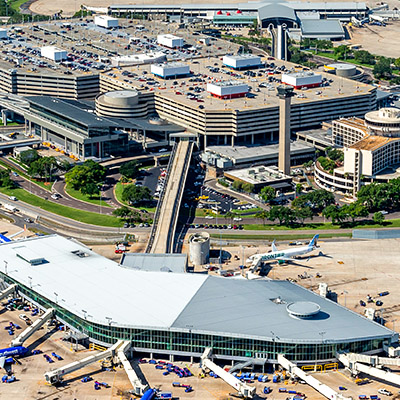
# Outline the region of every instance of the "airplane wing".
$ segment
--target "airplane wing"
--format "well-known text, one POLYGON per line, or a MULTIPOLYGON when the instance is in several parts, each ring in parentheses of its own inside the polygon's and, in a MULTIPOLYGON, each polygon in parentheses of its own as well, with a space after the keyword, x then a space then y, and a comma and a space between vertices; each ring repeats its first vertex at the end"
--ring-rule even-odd
POLYGON ((0 368, 4 368, 4 364, 5 364, 6 357, 0 357, 0 368))

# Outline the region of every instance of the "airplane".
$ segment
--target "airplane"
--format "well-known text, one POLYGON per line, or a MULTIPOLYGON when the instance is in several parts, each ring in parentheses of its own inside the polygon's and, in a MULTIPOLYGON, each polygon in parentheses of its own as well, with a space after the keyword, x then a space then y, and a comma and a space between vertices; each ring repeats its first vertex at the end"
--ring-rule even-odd
POLYGON ((274 241, 271 246, 273 250, 269 253, 255 254, 249 257, 246 261, 248 263, 252 263, 253 266, 255 266, 261 261, 272 261, 276 260, 280 263, 293 260, 292 259, 296 256, 307 254, 315 250, 317 246, 317 241, 319 236, 317 233, 312 239, 308 245, 293 249, 281 250, 279 251, 276 246, 274 241))
POLYGON ((18 347, 13 347, 2 349, 0 349, 0 368, 3 368, 6 360, 8 357, 19 356, 23 356, 29 351, 28 348, 21 346, 16 346, 18 347))

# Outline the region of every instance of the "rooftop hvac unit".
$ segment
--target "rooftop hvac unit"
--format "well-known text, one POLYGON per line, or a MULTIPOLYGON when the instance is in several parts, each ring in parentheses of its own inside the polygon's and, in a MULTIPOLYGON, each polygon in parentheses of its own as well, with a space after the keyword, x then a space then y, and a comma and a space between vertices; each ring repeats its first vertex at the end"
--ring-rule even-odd
POLYGON ((249 170, 248 174, 251 175, 255 175, 256 171, 254 170, 249 170))

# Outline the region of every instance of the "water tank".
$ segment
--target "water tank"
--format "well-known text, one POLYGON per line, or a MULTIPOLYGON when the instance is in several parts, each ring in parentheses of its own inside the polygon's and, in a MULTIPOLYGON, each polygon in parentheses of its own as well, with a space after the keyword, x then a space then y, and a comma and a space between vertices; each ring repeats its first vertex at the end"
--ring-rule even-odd
POLYGON ((200 233, 196 233, 192 234, 189 238, 189 242, 190 260, 192 264, 196 266, 201 265, 207 264, 209 260, 210 244, 210 235, 206 232, 202 232, 200 233))

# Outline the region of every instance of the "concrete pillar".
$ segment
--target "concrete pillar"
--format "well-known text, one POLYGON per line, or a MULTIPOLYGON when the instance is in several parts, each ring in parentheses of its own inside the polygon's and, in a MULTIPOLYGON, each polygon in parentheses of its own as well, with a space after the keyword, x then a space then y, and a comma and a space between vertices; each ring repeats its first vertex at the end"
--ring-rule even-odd
POLYGON ((279 85, 277 88, 278 92, 279 102, 279 156, 278 167, 281 172, 287 175, 290 175, 290 122, 291 115, 290 111, 291 107, 291 97, 293 94, 293 87, 286 85, 279 85))
POLYGON ((169 360, 170 362, 174 362, 174 355, 172 354, 169 355, 169 360))
POLYGON ((273 131, 272 133, 271 131, 270 138, 271 143, 274 139, 273 131))
POLYGON ((4 110, 2 110, 1 113, 3 124, 5 126, 7 126, 7 122, 6 111, 4 110))
POLYGON ((204 150, 207 146, 207 135, 204 135, 204 150))
POLYGON ((224 145, 227 145, 227 135, 225 135, 224 138, 224 145))
POLYGON ((254 134, 251 134, 251 144, 254 144, 254 134))
POLYGON ((235 144, 235 138, 233 134, 231 137, 231 146, 233 147, 235 144))

